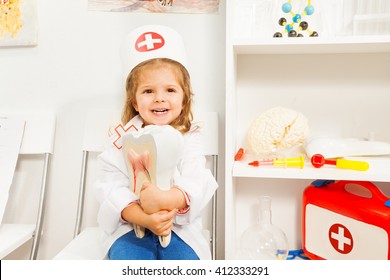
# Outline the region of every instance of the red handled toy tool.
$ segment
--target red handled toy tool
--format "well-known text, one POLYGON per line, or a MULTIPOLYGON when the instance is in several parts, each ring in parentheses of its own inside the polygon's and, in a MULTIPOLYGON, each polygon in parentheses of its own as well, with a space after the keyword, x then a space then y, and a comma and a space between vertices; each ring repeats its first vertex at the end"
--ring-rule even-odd
POLYGON ((334 165, 338 168, 356 170, 360 171, 364 171, 368 170, 369 166, 368 162, 361 161, 342 159, 325 159, 323 155, 319 154, 316 154, 311 157, 311 162, 314 167, 319 168, 326 164, 333 165, 334 165))

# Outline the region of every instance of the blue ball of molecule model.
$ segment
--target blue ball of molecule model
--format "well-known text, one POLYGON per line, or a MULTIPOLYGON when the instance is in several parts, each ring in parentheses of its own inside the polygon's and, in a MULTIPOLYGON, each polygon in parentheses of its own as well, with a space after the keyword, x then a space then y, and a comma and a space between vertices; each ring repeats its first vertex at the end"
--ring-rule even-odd
POLYGON ((282 11, 285 13, 289 13, 292 9, 292 5, 289 3, 287 2, 283 4, 282 7, 282 11))
POLYGON ((301 15, 300 14, 296 14, 293 18, 293 22, 296 23, 300 22, 301 20, 301 15))
POLYGON ((311 5, 307 6, 306 5, 305 11, 307 15, 312 15, 314 12, 314 7, 311 5))

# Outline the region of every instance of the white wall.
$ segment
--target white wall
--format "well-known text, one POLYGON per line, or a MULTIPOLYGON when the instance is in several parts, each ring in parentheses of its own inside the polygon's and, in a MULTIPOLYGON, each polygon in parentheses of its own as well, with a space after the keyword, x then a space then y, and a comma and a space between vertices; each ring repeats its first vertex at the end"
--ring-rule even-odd
MULTIPOLYGON (((73 234, 76 213, 81 157, 82 132, 86 108, 121 108, 124 92, 119 53, 119 44, 125 34, 135 27, 144 24, 163 24, 175 28, 184 38, 189 56, 195 101, 195 110, 204 111, 217 111, 220 115, 220 152, 223 153, 224 134, 225 70, 225 3, 221 0, 220 13, 210 15, 123 13, 91 12, 87 10, 87 1, 38 0, 39 37, 38 46, 26 48, 0 48, 0 112, 50 111, 56 113, 57 125, 54 156, 52 160, 43 236, 38 259, 50 259, 69 242, 73 234)), ((27 257, 31 243, 8 257, 12 258, 27 257)), ((219 196, 219 206, 223 208, 223 190, 219 196)), ((5 219, 19 215, 12 210, 5 219)), ((224 165, 221 153, 219 167, 224 165)), ((221 234, 219 242, 221 246, 224 242, 221 234)), ((24 198, 28 200, 31 196, 26 194, 24 198)), ((36 173, 37 178, 42 174, 36 173)), ((219 248, 220 255, 223 249, 219 248)), ((23 203, 18 207, 23 208, 23 203)))

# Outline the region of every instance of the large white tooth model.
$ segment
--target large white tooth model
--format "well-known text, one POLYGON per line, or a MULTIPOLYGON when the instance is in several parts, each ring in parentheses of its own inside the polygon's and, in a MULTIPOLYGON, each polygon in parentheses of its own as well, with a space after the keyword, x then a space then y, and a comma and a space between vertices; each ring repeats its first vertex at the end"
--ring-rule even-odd
MULTIPOLYGON (((172 178, 183 150, 183 139, 182 135, 179 131, 168 125, 159 126, 155 125, 149 125, 144 128, 132 133, 126 134, 123 138, 123 151, 128 167, 130 182, 130 187, 133 192, 139 196, 143 183, 147 181, 164 190, 170 190, 172 183, 172 178)), ((165 248, 170 244, 171 235, 159 237, 160 244, 165 248)), ((142 238, 145 233, 145 229, 135 224, 134 229, 137 237, 142 238)))
POLYGON ((307 155, 311 157, 315 154, 322 154, 326 158, 335 158, 351 156, 371 156, 386 155, 390 155, 390 143, 383 142, 377 141, 368 141, 356 139, 346 138, 314 138, 306 142, 304 147, 307 155))

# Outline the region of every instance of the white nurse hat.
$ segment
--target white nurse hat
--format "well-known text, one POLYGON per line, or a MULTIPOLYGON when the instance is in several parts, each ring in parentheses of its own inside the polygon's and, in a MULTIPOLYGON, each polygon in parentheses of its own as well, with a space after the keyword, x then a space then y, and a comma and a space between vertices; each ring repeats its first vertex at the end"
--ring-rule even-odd
POLYGON ((180 63, 188 70, 187 60, 185 48, 183 40, 179 33, 168 27, 160 25, 144 25, 133 30, 128 34, 126 36, 122 48, 122 60, 124 69, 123 70, 126 75, 127 76, 135 66, 144 61, 155 58, 168 58, 176 61, 180 63))

